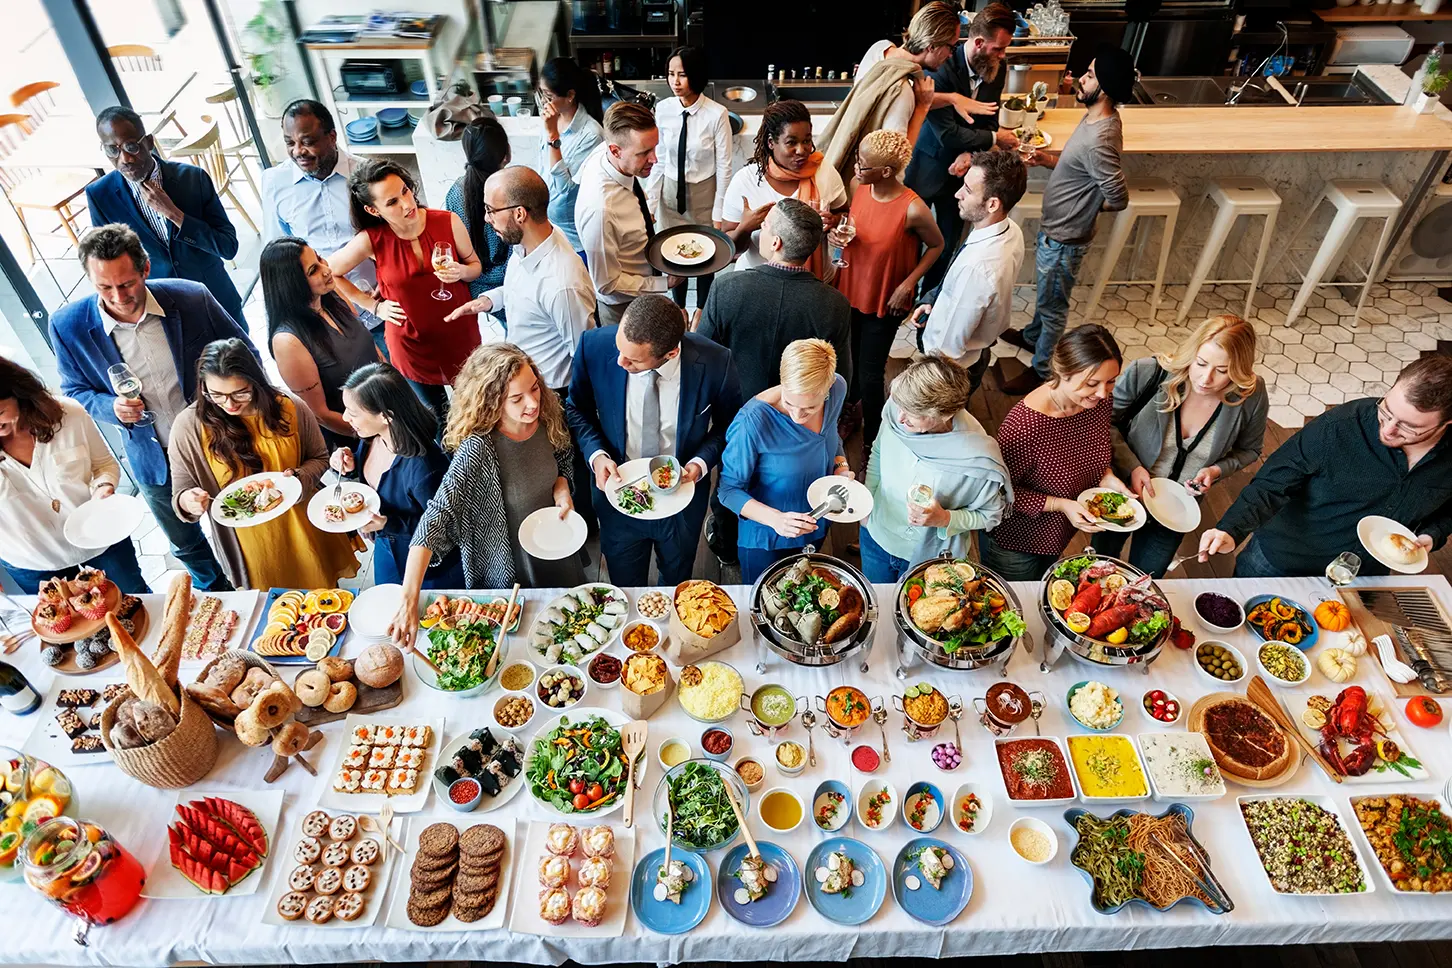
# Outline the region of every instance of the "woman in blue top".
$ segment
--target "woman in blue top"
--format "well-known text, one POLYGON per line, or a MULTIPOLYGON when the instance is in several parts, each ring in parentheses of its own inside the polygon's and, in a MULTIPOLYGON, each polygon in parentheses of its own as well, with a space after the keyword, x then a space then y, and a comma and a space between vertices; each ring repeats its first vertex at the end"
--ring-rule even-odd
POLYGON ((780 366, 781 383, 748 400, 728 428, 718 490, 721 503, 742 518, 738 535, 738 551, 743 583, 753 583, 771 563, 793 553, 809 542, 820 545, 829 524, 812 519, 806 490, 814 480, 833 473, 852 478, 836 428, 847 391, 845 380, 836 373, 836 356, 831 344, 819 339, 803 339, 787 344, 780 366))
POLYGON ((541 116, 548 136, 541 148, 542 160, 540 168, 546 180, 550 195, 548 217, 564 234, 573 248, 584 258, 584 252, 576 229, 574 212, 578 189, 577 176, 586 158, 603 139, 601 96, 594 74, 582 68, 569 58, 559 57, 548 61, 540 73, 541 116))
POLYGON ((502 286, 511 247, 502 240, 485 217, 484 184, 490 176, 510 163, 511 151, 507 135, 497 118, 487 115, 470 122, 464 129, 461 140, 466 159, 466 172, 454 183, 446 194, 445 208, 459 217, 482 264, 482 270, 478 277, 468 283, 471 299, 477 299, 490 290, 502 286))
MULTIPOLYGON (((380 509, 358 531, 377 535, 374 546, 374 583, 401 583, 413 533, 450 463, 435 441, 438 426, 435 414, 412 393, 406 379, 388 364, 376 363, 360 367, 349 376, 342 389, 343 417, 361 439, 355 451, 340 447, 330 456, 332 470, 347 475, 360 468, 363 481, 379 493, 380 509)), ((423 585, 432 588, 465 588, 458 551, 434 561, 423 585)))

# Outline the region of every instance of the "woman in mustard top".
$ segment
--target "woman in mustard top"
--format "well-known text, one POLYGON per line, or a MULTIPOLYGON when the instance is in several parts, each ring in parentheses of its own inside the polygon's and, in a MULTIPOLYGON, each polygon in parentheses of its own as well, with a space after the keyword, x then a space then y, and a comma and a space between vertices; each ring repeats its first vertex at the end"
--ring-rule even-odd
POLYGON ((308 522, 305 508, 328 464, 328 452, 318 424, 310 409, 270 385, 256 357, 242 340, 232 339, 210 342, 198 360, 198 399, 175 420, 168 451, 173 481, 173 506, 184 521, 207 518, 223 568, 237 588, 333 588, 340 577, 354 577, 359 567, 354 551, 364 547, 356 535, 322 532, 308 522), (231 482, 260 472, 297 477, 303 484, 302 498, 283 515, 251 528, 218 527, 207 512, 213 499, 231 482))

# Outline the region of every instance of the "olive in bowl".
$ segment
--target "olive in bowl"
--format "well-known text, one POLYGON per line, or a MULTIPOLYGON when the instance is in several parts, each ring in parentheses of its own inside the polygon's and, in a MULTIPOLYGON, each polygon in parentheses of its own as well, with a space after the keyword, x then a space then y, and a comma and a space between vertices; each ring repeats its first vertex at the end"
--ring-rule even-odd
POLYGON ((1197 645, 1195 655, 1197 666, 1202 675, 1222 684, 1233 684, 1243 679, 1246 673, 1245 659, 1239 651, 1227 643, 1215 640, 1206 640, 1197 645))
POLYGON ((560 710, 573 706, 584 696, 586 689, 584 674, 580 670, 567 666, 556 666, 547 670, 539 677, 536 689, 540 701, 550 708, 560 710))

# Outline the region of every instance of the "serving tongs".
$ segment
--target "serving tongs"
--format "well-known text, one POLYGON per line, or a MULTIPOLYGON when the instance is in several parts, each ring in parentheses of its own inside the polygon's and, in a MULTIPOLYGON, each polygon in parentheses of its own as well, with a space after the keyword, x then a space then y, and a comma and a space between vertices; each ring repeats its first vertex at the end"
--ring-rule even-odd
POLYGON ((1192 842, 1180 841, 1190 848, 1192 856, 1196 858, 1199 874, 1193 869, 1173 850, 1155 834, 1151 834, 1150 839, 1165 854, 1170 857, 1204 894, 1208 897, 1225 913, 1232 911, 1235 905, 1211 870, 1203 853, 1192 842))

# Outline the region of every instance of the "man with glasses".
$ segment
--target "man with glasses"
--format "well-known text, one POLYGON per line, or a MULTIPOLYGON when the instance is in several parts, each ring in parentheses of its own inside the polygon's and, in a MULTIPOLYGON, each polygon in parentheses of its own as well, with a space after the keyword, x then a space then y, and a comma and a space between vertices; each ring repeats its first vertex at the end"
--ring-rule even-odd
POLYGON ((129 108, 114 106, 102 111, 95 122, 101 148, 116 169, 85 188, 91 225, 120 224, 130 226, 140 238, 157 277, 188 279, 204 284, 235 322, 245 327, 241 298, 222 261, 235 258, 238 251, 238 237, 208 174, 197 166, 162 160, 156 155, 153 137, 146 133, 141 117, 129 108))
POLYGON ((180 521, 174 510, 167 452, 173 421, 197 395, 197 362, 207 344, 216 339, 238 338, 252 346, 245 333, 202 284, 180 279, 148 279, 151 266, 139 234, 127 225, 113 224, 90 229, 79 241, 79 260, 97 294, 97 299, 78 298, 57 310, 50 320, 51 340, 56 352, 62 393, 79 401, 95 419, 121 428, 133 478, 169 541, 174 555, 186 566, 198 588, 212 591, 231 589, 198 524, 180 521), (108 371, 123 363, 140 382, 139 397, 119 396, 108 371))
POLYGON ((1381 515, 1399 522, 1417 535, 1416 542, 1429 552, 1443 545, 1452 530, 1452 443, 1445 438, 1452 421, 1452 356, 1426 355, 1404 368, 1390 391, 1380 400, 1364 398, 1329 409, 1276 449, 1215 527, 1201 535, 1199 559, 1205 562, 1209 554, 1230 553, 1247 534, 1255 533, 1235 562, 1236 577, 1319 576, 1341 552, 1353 552, 1362 558, 1361 574, 1384 574, 1388 570, 1360 543, 1357 524, 1366 515, 1381 515))

